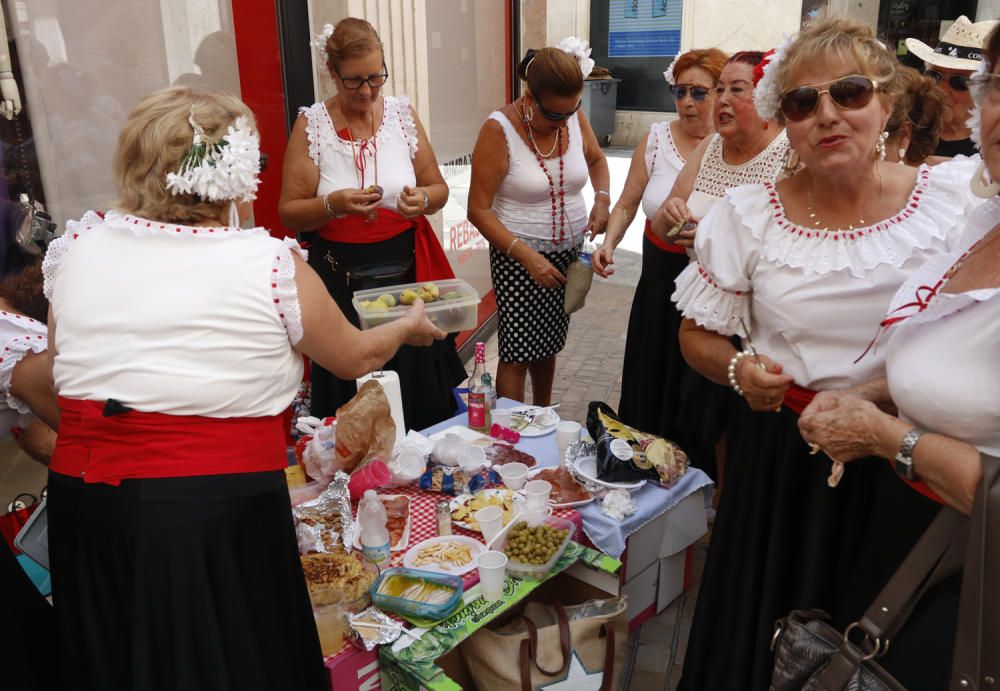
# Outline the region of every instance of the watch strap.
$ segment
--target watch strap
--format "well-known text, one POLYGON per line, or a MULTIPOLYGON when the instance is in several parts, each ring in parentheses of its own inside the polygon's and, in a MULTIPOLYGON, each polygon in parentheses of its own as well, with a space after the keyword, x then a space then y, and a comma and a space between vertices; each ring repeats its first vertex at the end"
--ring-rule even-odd
POLYGON ((899 451, 896 456, 894 466, 897 474, 910 481, 914 481, 918 479, 917 475, 913 467, 913 451, 917 443, 924 433, 924 431, 917 428, 912 428, 903 437, 899 451))

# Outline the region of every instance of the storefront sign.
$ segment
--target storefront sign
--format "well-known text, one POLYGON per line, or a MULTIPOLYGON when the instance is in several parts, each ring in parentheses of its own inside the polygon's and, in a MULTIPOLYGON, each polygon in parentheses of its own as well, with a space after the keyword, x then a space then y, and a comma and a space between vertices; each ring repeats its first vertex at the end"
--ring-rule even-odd
POLYGON ((609 0, 609 32, 608 57, 674 57, 679 51, 683 0, 609 0))

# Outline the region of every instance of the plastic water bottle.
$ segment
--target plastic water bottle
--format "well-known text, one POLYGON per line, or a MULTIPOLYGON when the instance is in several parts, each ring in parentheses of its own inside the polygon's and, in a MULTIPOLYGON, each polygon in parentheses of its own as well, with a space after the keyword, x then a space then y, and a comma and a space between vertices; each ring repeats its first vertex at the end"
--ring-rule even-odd
POLYGON ((359 505, 358 514, 358 523, 360 531, 360 539, 363 554, 380 566, 388 561, 390 553, 389 536, 386 511, 376 491, 371 489, 366 491, 359 505))

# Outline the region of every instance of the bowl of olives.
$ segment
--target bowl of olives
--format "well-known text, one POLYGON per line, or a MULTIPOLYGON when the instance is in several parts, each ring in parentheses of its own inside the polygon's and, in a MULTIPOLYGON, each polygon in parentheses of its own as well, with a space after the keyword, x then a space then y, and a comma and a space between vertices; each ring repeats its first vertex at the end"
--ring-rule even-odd
POLYGON ((521 578, 533 580, 544 580, 564 552, 575 531, 575 524, 570 520, 554 516, 549 516, 542 521, 533 521, 515 520, 514 524, 499 537, 501 544, 497 544, 492 548, 503 552, 508 556, 507 573, 521 578))

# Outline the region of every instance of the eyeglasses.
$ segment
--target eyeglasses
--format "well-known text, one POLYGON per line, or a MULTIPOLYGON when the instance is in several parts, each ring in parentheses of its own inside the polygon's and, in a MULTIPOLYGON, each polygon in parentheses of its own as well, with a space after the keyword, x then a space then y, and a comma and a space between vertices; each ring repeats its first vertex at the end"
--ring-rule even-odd
POLYGON ((694 101, 699 102, 703 102, 707 96, 710 90, 705 87, 694 85, 671 85, 670 91, 676 102, 685 99, 689 94, 694 101))
POLYGON ((786 119, 793 122, 801 121, 812 115, 818 107, 821 95, 826 93, 837 107, 848 110, 855 110, 863 108, 869 104, 878 86, 877 82, 868 77, 857 75, 852 75, 827 83, 828 87, 824 89, 816 88, 821 85, 802 86, 789 90, 780 96, 780 109, 786 119))
POLYGON ((534 102, 545 119, 556 122, 560 122, 566 120, 578 111, 582 104, 582 98, 572 110, 567 113, 562 113, 550 111, 544 108, 539 101, 538 98, 532 95, 534 102))
POLYGON ((388 72, 384 61, 382 67, 382 72, 378 74, 372 75, 366 78, 362 77, 345 77, 337 70, 337 76, 339 77, 345 88, 352 90, 357 90, 366 82, 371 89, 380 87, 385 84, 388 78, 388 72))
POLYGON ((957 74, 945 75, 935 70, 928 69, 923 73, 939 84, 945 80, 952 90, 964 92, 968 90, 970 77, 966 75, 957 74))
POLYGON ((714 89, 717 98, 722 98, 728 90, 732 97, 737 98, 749 98, 751 95, 753 90, 752 86, 748 86, 749 82, 737 82, 727 87, 722 85, 718 86, 714 89))
POLYGON ((974 91, 974 95, 978 98, 984 95, 995 97, 1000 97, 1000 74, 984 74, 969 78, 969 85, 974 91))

